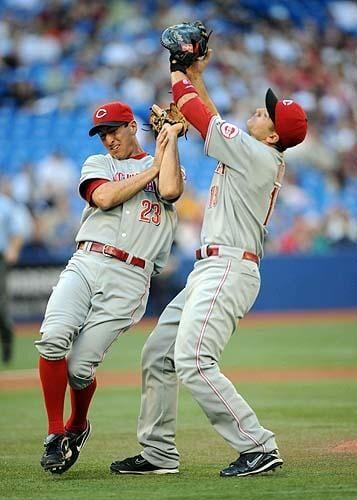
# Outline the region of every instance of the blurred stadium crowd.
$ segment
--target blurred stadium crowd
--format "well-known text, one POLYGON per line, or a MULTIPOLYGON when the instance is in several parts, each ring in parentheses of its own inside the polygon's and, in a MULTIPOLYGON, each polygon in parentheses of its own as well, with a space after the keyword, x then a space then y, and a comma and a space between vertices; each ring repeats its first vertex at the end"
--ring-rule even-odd
MULTIPOLYGON (((213 31, 212 44, 214 56, 205 78, 212 97, 224 118, 244 128, 246 120, 257 106, 262 106, 266 89, 271 86, 280 97, 293 97, 306 109, 309 119, 308 140, 286 154, 287 174, 269 230, 266 246, 266 253, 326 253, 336 248, 340 251, 357 248, 357 189, 356 94, 357 72, 356 59, 357 3, 350 1, 294 0, 218 0, 214 1, 152 0, 139 1, 79 0, 0 0, 0 161, 1 191, 27 207, 31 223, 28 240, 23 251, 23 259, 65 260, 72 253, 74 237, 83 205, 76 192, 82 162, 88 155, 104 152, 100 140, 87 137, 93 110, 99 103, 119 99, 132 105, 139 123, 139 141, 150 154, 154 150, 152 133, 144 131, 150 106, 155 102, 165 106, 170 100, 169 87, 168 54, 158 43, 163 27, 179 22, 200 19, 213 31)), ((203 208, 214 162, 203 155, 203 143, 192 128, 187 141, 180 139, 180 156, 187 173, 187 192, 178 205, 180 221, 176 244, 177 250, 189 257, 197 247, 203 208)))

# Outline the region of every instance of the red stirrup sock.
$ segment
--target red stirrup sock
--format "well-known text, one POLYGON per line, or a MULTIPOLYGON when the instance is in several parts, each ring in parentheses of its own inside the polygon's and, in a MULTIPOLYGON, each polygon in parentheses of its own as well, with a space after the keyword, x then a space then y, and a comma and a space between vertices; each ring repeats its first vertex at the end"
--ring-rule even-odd
POLYGON ((65 432, 63 419, 65 395, 67 386, 68 375, 67 374, 67 361, 65 358, 57 360, 50 360, 40 357, 39 360, 39 373, 48 421, 48 433, 62 434, 65 432))
POLYGON ((65 429, 71 432, 81 432, 85 430, 87 423, 87 416, 89 407, 95 391, 97 386, 96 378, 94 379, 90 385, 85 388, 80 390, 76 389, 70 388, 71 404, 72 409, 70 418, 68 420, 65 425, 65 429))

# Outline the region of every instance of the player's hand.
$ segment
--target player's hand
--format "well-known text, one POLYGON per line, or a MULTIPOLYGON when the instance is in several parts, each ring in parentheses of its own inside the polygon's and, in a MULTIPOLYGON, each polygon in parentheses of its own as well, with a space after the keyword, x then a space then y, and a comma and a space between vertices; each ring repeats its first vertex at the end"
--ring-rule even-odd
POLYGON ((172 125, 168 124, 164 124, 165 132, 170 140, 171 139, 176 139, 183 129, 183 124, 181 123, 177 123, 172 125))
POLYGON ((187 76, 191 79, 198 75, 201 75, 210 61, 213 51, 212 49, 208 49, 206 56, 205 56, 201 59, 196 60, 192 65, 187 68, 186 72, 187 76))

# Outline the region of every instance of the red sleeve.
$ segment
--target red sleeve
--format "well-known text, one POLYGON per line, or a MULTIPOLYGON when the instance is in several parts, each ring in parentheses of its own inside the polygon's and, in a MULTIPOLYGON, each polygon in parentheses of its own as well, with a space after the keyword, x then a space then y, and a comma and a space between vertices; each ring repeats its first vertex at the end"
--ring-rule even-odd
POLYGON ((198 96, 191 99, 181 106, 181 111, 187 120, 200 132, 203 139, 205 139, 208 130, 209 124, 211 120, 214 115, 203 102, 198 96))
POLYGON ((95 189, 101 185, 110 181, 103 179, 90 179, 87 181, 83 182, 80 186, 79 190, 81 195, 91 206, 95 206, 92 201, 92 195, 95 189))
POLYGON ((196 96, 192 98, 180 107, 180 111, 184 114, 185 118, 200 132, 203 139, 205 139, 211 119, 214 115, 199 97, 195 88, 189 79, 186 78, 179 81, 172 85, 172 93, 175 104, 177 103, 182 96, 189 94, 196 94, 196 96))

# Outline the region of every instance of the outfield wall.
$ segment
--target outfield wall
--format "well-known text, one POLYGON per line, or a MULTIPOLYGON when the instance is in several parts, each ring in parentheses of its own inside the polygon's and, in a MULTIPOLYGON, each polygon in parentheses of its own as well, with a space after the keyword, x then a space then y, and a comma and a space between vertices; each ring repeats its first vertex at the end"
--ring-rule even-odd
MULTIPOLYGON (((294 256, 290 255, 268 256, 263 259, 260 266, 261 276, 261 287, 259 295, 252 310, 257 311, 275 311, 357 308, 357 253, 347 253, 336 255, 298 255, 294 256)), ((181 268, 176 274, 180 275, 180 280, 184 284, 185 278, 192 268, 194 262, 187 259, 182 263, 181 268)))
MULTIPOLYGON (((294 256, 282 255, 265 257, 261 264, 261 271, 262 281, 260 293, 252 311, 285 311, 357 308, 357 254, 328 255, 324 256, 294 256)), ((37 320, 42 317, 52 287, 56 282, 61 271, 65 267, 65 263, 57 266, 46 265, 28 266, 11 269, 9 280, 9 287, 12 315, 14 319, 22 321, 37 320)), ((152 295, 149 302, 146 316, 157 316, 171 299, 184 285, 188 274, 192 269, 194 262, 190 259, 185 259, 179 263, 175 271, 171 274, 165 274, 152 280, 152 295)))
POLYGON ((305 310, 349 308, 357 307, 357 253, 345 255, 333 256, 288 256, 284 255, 263 258, 261 269, 262 284, 260 293, 253 310, 305 310))

